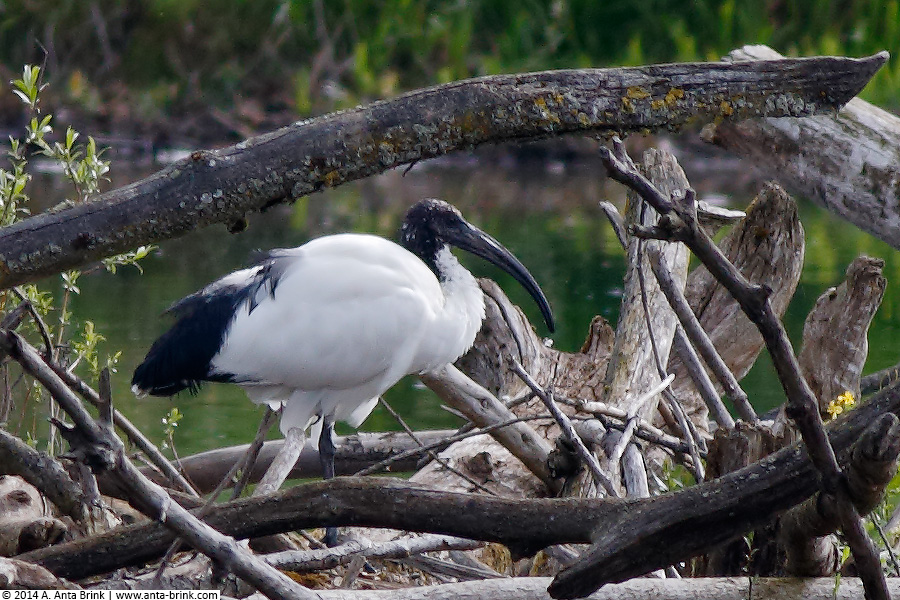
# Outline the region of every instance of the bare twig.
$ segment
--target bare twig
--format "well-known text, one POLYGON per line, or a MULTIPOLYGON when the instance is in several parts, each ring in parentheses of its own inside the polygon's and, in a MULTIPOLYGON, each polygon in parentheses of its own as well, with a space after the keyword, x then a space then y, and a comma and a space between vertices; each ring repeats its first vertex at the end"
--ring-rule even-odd
MULTIPOLYGON (((684 440, 688 445, 692 459, 691 466, 694 475, 697 481, 702 481, 704 477, 703 463, 700 459, 700 448, 705 449, 705 443, 686 414, 678 400, 667 387, 663 387, 662 393, 682 432, 684 440)), ((660 379, 664 380, 667 376, 662 357, 658 347, 650 312, 643 269, 643 256, 641 251, 644 245, 642 241, 638 244, 638 254, 639 258, 636 264, 636 268, 641 294, 641 300, 644 311, 644 317, 655 365, 660 379)))
MULTIPOLYGON (((516 417, 508 408, 486 389, 476 383, 452 365, 448 365, 441 370, 420 375, 421 380, 445 401, 466 414, 467 419, 479 426, 484 427, 504 421, 513 421, 516 417)), ((491 435, 514 455, 552 491, 557 491, 561 483, 552 477, 546 462, 551 450, 549 443, 524 422, 516 422, 505 427, 492 430, 491 435)))
MULTIPOLYGON (((52 352, 53 344, 50 332, 45 322, 32 303, 28 300, 27 296, 21 288, 17 286, 12 288, 13 293, 22 301, 27 303, 28 309, 39 331, 45 346, 44 355, 49 358, 52 352)), ((4 329, 14 329, 9 327, 4 327, 4 329)))
POLYGON ((675 377, 674 374, 670 374, 656 386, 635 402, 626 422, 620 438, 609 454, 609 461, 616 464, 621 459, 635 432, 640 419, 637 415, 637 409, 641 406, 648 400, 657 394, 662 393, 671 384, 675 377))
POLYGON ((306 439, 304 431, 299 427, 291 427, 284 436, 284 445, 253 492, 253 496, 260 496, 271 493, 279 488, 286 478, 298 457, 306 439))
MULTIPOLYGON (((666 296, 670 305, 678 318, 691 346, 695 347, 734 403, 739 415, 748 422, 757 422, 758 418, 745 393, 715 348, 684 296, 682 290, 675 286, 670 275, 663 266, 657 251, 649 248, 652 269, 661 289, 666 296)), ((730 416, 726 419, 727 412, 715 395, 716 402, 704 396, 712 413, 717 416, 717 423, 730 429, 734 424, 732 419, 730 427, 727 424, 730 416)))
POLYGON ((240 479, 232 491, 231 499, 237 499, 249 483, 250 477, 267 433, 276 420, 277 412, 267 407, 253 440, 241 460, 232 467, 211 495, 214 499, 218 494, 236 474, 237 471, 242 471, 240 479))
POLYGON ((613 230, 622 247, 627 248, 626 228, 624 222, 624 220, 621 215, 613 204, 607 201, 600 201, 599 205, 613 228, 613 230))
MULTIPOLYGON (((602 402, 588 401, 581 399, 573 399, 562 397, 556 397, 557 401, 572 406, 580 411, 590 413, 596 416, 608 417, 622 421, 623 425, 617 425, 620 429, 629 419, 627 412, 617 407, 608 405, 602 402)), ((675 452, 689 454, 689 446, 682 440, 666 433, 651 424, 641 421, 638 425, 636 436, 645 440, 667 448, 675 452)), ((701 454, 705 457, 705 451, 701 454)))
POLYGON ((613 483, 603 470, 593 453, 587 448, 576 432, 569 418, 561 411, 553 400, 551 393, 541 387, 524 369, 518 361, 513 360, 513 370, 532 390, 544 403, 568 439, 575 447, 576 451, 589 469, 596 483, 605 489, 610 496, 617 498, 620 494, 613 483))
POLYGON ((367 559, 399 559, 422 553, 449 550, 472 550, 483 546, 485 542, 434 534, 412 537, 405 537, 375 545, 368 541, 354 540, 333 548, 305 551, 286 551, 274 553, 265 556, 266 562, 279 569, 302 573, 323 570, 346 564, 355 556, 362 556, 367 559))
POLYGON ((540 420, 553 419, 548 415, 533 415, 529 416, 517 417, 482 428, 467 430, 427 445, 423 448, 417 448, 406 451, 379 462, 355 473, 354 476, 366 476, 385 470, 392 464, 413 456, 425 454, 427 449, 432 450, 444 447, 461 440, 490 433, 495 430, 507 427, 516 423, 540 420))
POLYGON ((378 398, 381 404, 401 426, 404 430, 420 447, 431 459, 437 462, 446 470, 458 476, 479 490, 490 495, 495 495, 495 491, 491 490, 464 473, 454 467, 447 461, 438 456, 432 449, 428 448, 424 444, 402 418, 383 398, 378 398))

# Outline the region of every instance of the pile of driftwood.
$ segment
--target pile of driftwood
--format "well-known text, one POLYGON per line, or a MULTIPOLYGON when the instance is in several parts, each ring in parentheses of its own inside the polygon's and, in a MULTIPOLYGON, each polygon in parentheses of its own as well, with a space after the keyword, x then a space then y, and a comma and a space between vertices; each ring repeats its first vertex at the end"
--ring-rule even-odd
MULTIPOLYGON (((684 174, 672 155, 651 149, 636 166, 615 134, 670 129, 700 122, 707 140, 746 156, 787 188, 820 202, 898 248, 900 120, 853 98, 887 57, 862 58, 781 59, 762 48, 745 48, 721 63, 539 73, 465 81, 302 123, 222 151, 200 152, 148 179, 73 208, 30 218, 0 232, 0 284, 5 288, 215 222, 237 224, 246 213, 397 166, 483 143, 582 132, 609 138, 598 147, 609 175, 632 190, 623 215, 607 202, 600 205, 627 251, 628 268, 617 329, 595 317, 581 352, 565 353, 549 348, 494 283, 483 281, 488 316, 474 348, 456 364, 421 379, 471 424, 458 431, 349 436, 338 443, 337 474, 354 475, 216 504, 222 482, 254 482, 275 453, 278 442, 210 452, 171 464, 112 406, 107 379, 93 390, 15 332, 22 320, 36 317, 25 301, 0 322, 0 354, 43 384, 69 417, 56 423, 71 446, 65 460, 48 457, 0 429, 0 548, 0 579, 6 587, 220 588, 237 597, 258 591, 272 598, 346 598, 643 597, 816 597, 835 592, 835 579, 750 579, 754 576, 828 577, 844 569, 837 596, 886 598, 900 586, 886 577, 861 517, 880 503, 900 457, 900 394, 892 371, 861 379, 868 328, 885 290, 881 261, 861 256, 848 267, 846 281, 822 294, 806 321, 802 347, 795 353, 779 321, 800 279, 805 240, 794 203, 779 183, 767 184, 743 214, 698 204, 684 174), (764 346, 771 356, 787 398, 778 414, 759 416, 739 384, 764 346), (327 526, 344 526, 341 545, 326 549, 310 534, 287 533, 327 526), (672 464, 684 465, 697 484, 670 491, 660 476, 672 464), (115 429, 155 468, 136 469, 115 429), (852 395, 861 405, 835 421, 828 413, 852 395), (362 476, 384 471, 416 471, 409 480, 362 476), (852 552, 852 567, 839 561, 837 531, 852 552), (717 246, 709 236, 726 223, 731 228, 717 246), (96 420, 84 409, 84 400, 101 408, 96 420), (689 251, 702 263, 688 274, 689 251)), ((295 467, 295 477, 315 476, 319 458, 307 447, 295 467)))

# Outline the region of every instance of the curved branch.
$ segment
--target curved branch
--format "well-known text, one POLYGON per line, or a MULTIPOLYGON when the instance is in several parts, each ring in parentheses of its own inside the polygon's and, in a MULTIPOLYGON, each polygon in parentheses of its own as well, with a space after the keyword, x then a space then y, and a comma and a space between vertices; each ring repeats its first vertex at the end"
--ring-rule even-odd
POLYGON ((854 97, 887 59, 887 52, 860 59, 829 57, 770 61, 672 64, 630 68, 570 70, 479 78, 412 92, 394 99, 301 122, 221 150, 197 152, 150 177, 75 207, 32 217, 0 231, 0 289, 16 285, 153 242, 174 238, 211 223, 238 223, 245 214, 402 165, 491 142, 530 139, 576 132, 606 133, 674 129, 690 124, 755 117, 804 116, 833 111, 854 97))

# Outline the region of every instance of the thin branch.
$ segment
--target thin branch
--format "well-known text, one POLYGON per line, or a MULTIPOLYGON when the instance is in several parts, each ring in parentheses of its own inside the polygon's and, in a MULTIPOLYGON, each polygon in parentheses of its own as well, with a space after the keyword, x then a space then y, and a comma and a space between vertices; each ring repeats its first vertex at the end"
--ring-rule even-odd
MULTIPOLYGON (((629 419, 627 412, 617 407, 611 406, 602 402, 588 401, 581 399, 573 399, 562 397, 556 397, 556 401, 572 406, 582 412, 590 413, 597 417, 601 416, 616 419, 623 423, 617 427, 621 428, 629 419)), ((642 421, 638 424, 637 436, 649 442, 654 443, 679 453, 690 454, 689 445, 679 438, 668 434, 649 423, 642 421)), ((701 452, 701 456, 705 456, 705 452, 701 452)))
MULTIPOLYGON (((704 477, 703 463, 700 458, 700 448, 705 449, 705 444, 693 424, 687 416, 678 400, 666 386, 663 390, 663 396, 675 417, 682 432, 685 441, 688 445, 692 459, 691 466, 696 481, 702 481, 704 477)), ((646 282, 643 270, 643 255, 641 251, 644 246, 643 241, 639 241, 636 269, 641 293, 641 298, 648 338, 650 342, 655 365, 660 379, 665 379, 667 375, 654 333, 646 289, 646 282)))
POLYGON ((356 556, 361 556, 367 559, 399 559, 427 552, 454 550, 472 550, 484 546, 485 542, 434 534, 428 534, 415 537, 405 537, 379 544, 354 540, 336 547, 309 551, 285 551, 269 554, 264 558, 268 564, 280 569, 300 573, 324 570, 347 564, 356 556))
MULTIPOLYGON (((13 293, 17 295, 21 301, 28 302, 28 309, 39 331, 45 346, 45 356, 49 358, 52 352, 53 346, 52 338, 48 328, 45 322, 32 303, 28 300, 27 296, 21 288, 17 286, 12 288, 13 293)), ((4 327, 4 329, 13 329, 8 327, 4 327)))
POLYGON ((383 406, 401 426, 404 430, 420 447, 431 459, 437 462, 446 470, 458 476, 479 490, 490 495, 497 495, 494 491, 486 487, 469 476, 449 464, 449 462, 439 456, 432 450, 428 448, 424 444, 402 418, 383 398, 379 398, 379 401, 383 406))
MULTIPOLYGON (((172 484, 176 485, 183 491, 195 497, 199 497, 198 493, 194 488, 150 440, 122 414, 117 410, 113 410, 113 422, 138 449, 145 454, 148 459, 172 484)), ((54 362, 47 360, 47 366, 69 387, 94 406, 100 406, 101 402, 100 395, 83 380, 54 362)))
POLYGON ((567 438, 573 445, 581 458, 589 469, 596 483, 605 489, 611 497, 618 498, 620 494, 613 483, 603 470, 593 453, 587 448, 576 432, 569 418, 561 411, 553 400, 551 393, 541 387, 527 372, 518 361, 513 360, 513 372, 522 379, 543 402, 553 416, 567 438))
MULTIPOLYGON (((515 419, 515 415, 506 406, 487 390, 472 380, 453 365, 447 365, 443 369, 419 375, 423 382, 447 403, 462 411, 468 420, 481 427, 515 419)), ((552 491, 557 491, 561 483, 552 477, 548 466, 547 459, 552 449, 547 441, 524 422, 516 422, 506 427, 492 430, 491 435, 517 458, 552 491)))
POLYGON ((232 491, 231 499, 235 499, 239 497, 247 486, 267 433, 276 420, 277 413, 268 406, 259 424, 253 440, 242 457, 229 471, 211 495, 214 499, 218 495, 236 474, 237 471, 241 471, 241 477, 232 491))
MULTIPOLYGON (((658 252, 650 248, 650 264, 661 289, 666 296, 670 305, 677 316, 692 347, 696 348, 734 404, 739 415, 748 422, 757 422, 758 418, 745 393, 717 351, 679 288, 675 286, 671 276, 663 266, 658 252)), ((724 410, 716 394, 716 406, 709 405, 712 400, 703 396, 713 414, 717 415, 724 410)), ((719 424, 727 427, 727 419, 719 424)))
POLYGON ((651 398, 667 389, 675 378, 674 374, 670 374, 656 386, 645 394, 635 402, 626 422, 620 438, 609 455, 609 459, 611 463, 616 463, 620 460, 637 429, 637 425, 641 419, 637 415, 638 409, 651 398))
POLYGON ((468 438, 491 433, 496 430, 518 423, 539 420, 548 420, 553 418, 549 415, 532 415, 530 416, 517 417, 485 427, 465 431, 461 433, 444 438, 438 441, 420 448, 411 449, 381 461, 355 473, 354 476, 367 476, 383 471, 389 471, 389 466, 413 456, 426 454, 426 450, 435 450, 441 448, 445 448, 451 444, 468 438))

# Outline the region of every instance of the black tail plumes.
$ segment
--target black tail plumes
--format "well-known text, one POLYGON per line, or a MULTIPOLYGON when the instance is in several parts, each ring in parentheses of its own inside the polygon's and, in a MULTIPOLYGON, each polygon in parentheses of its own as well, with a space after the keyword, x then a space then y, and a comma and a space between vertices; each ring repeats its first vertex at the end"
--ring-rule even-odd
POLYGON ((178 316, 177 322, 153 344, 143 362, 135 370, 132 380, 134 392, 162 396, 169 396, 186 389, 195 393, 202 381, 229 381, 228 375, 210 373, 210 362, 220 349, 228 327, 238 308, 247 298, 249 291, 247 286, 219 289, 212 291, 208 288, 180 301, 169 311, 178 316))

